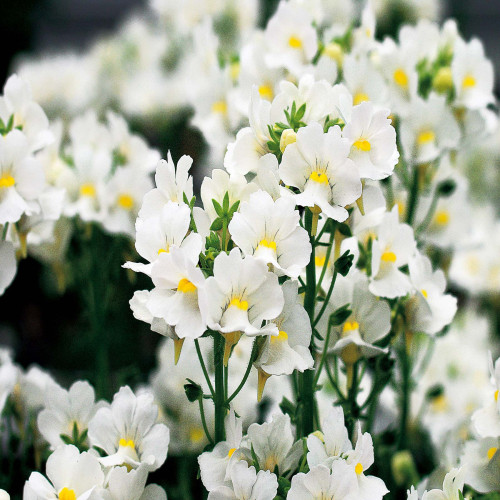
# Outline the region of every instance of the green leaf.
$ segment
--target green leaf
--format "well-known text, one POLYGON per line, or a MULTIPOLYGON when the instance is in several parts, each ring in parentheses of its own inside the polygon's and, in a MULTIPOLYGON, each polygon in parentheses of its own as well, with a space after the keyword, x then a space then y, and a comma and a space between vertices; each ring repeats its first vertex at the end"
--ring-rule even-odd
POLYGON ((223 211, 221 205, 214 199, 212 199, 212 202, 215 210, 218 216, 221 217, 223 216, 223 211))
POLYGON ((230 193, 226 192, 223 199, 223 205, 222 203, 223 213, 225 215, 227 215, 229 210, 229 194, 230 193))
POLYGON ((222 229, 223 227, 223 221, 221 217, 217 217, 213 222, 210 227, 210 230, 214 231, 218 231, 222 229))
POLYGON ((189 382, 183 386, 187 397, 190 402, 194 402, 198 400, 203 397, 203 392, 201 386, 190 379, 185 379, 189 382))
POLYGON ((351 316, 352 312, 349 308, 349 304, 347 304, 339 308, 332 313, 329 318, 329 324, 332 326, 338 326, 342 324, 351 316))
POLYGON ((260 467, 259 462, 253 447, 253 443, 251 446, 251 452, 254 468, 255 466, 256 472, 258 472, 260 471, 260 467))
POLYGON ((348 273, 353 263, 354 255, 349 252, 351 251, 347 250, 343 255, 336 260, 334 266, 338 273, 345 277, 348 273))
POLYGON ((295 116, 295 120, 298 121, 302 120, 303 116, 304 117, 306 109, 306 103, 303 103, 297 111, 296 115, 295 116))
POLYGON ((60 434, 60 437, 63 442, 68 445, 71 444, 73 444, 73 440, 67 435, 63 434, 60 434))

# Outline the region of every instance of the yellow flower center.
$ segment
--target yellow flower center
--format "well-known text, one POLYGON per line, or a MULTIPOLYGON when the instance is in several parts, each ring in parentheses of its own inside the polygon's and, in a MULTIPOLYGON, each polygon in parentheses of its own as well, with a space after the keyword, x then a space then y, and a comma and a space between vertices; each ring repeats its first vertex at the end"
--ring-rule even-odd
POLYGON ((363 102, 368 101, 369 101, 369 97, 366 93, 360 92, 359 92, 355 94, 353 101, 354 105, 358 105, 363 102))
POLYGON ((127 447, 136 449, 135 448, 135 444, 133 440, 129 439, 129 440, 122 438, 119 441, 119 446, 122 447, 127 447))
POLYGON ((450 218, 449 212, 445 210, 441 210, 436 213, 436 214, 434 218, 435 223, 440 226, 445 226, 449 224, 450 218))
POLYGON ((169 246, 168 244, 166 248, 160 248, 158 251, 158 255, 160 255, 162 253, 169 253, 169 246))
POLYGON ((284 331, 279 331, 279 335, 275 336, 274 335, 270 337, 270 341, 273 343, 278 342, 282 342, 288 339, 288 336, 286 332, 284 331))
POLYGON ((118 198, 118 205, 122 208, 126 210, 130 210, 132 209, 134 205, 134 201, 132 197, 128 194, 121 194, 118 198))
POLYGON ((87 184, 83 184, 80 188, 80 195, 83 196, 94 197, 96 193, 96 191, 94 185, 90 183, 85 183, 87 184))
POLYGON ((227 104, 225 101, 221 100, 217 101, 212 104, 212 112, 224 115, 227 113, 227 104))
POLYGON ((369 141, 365 139, 361 138, 354 142, 353 146, 357 148, 359 150, 367 152, 371 150, 371 145, 369 141))
POLYGON ((323 256, 315 256, 315 265, 319 267, 323 267, 326 261, 326 257, 325 255, 323 256))
POLYGON ((417 142, 419 145, 423 145, 434 141, 435 139, 435 133, 431 130, 424 130, 419 133, 419 134, 417 138, 417 142))
POLYGON ((267 84, 262 84, 264 85, 259 86, 258 90, 261 97, 268 100, 272 100, 274 95, 273 89, 272 89, 271 85, 267 84))
POLYGON ((494 447, 493 447, 489 449, 487 453, 488 460, 491 460, 497 451, 498 448, 494 447))
POLYGON ((5 173, 0 178, 0 188, 7 188, 11 187, 15 185, 15 181, 14 177, 9 174, 5 173))
POLYGON ((363 471, 363 467, 361 463, 357 463, 355 467, 355 471, 357 475, 360 475, 363 471))
POLYGON ((191 429, 189 434, 189 438, 192 443, 198 443, 202 441, 204 437, 204 433, 203 429, 199 427, 196 427, 191 429))
POLYGON ((228 458, 231 458, 232 456, 236 450, 236 448, 231 448, 228 452, 228 458))
POLYGON ((495 403, 496 402, 498 401, 499 394, 499 390, 496 390, 494 394, 495 403))
POLYGON ((289 39, 288 42, 289 46, 294 49, 298 49, 302 48, 302 40, 296 36, 292 35, 289 39))
POLYGON ((476 86, 476 79, 470 74, 469 74, 465 76, 462 82, 462 86, 465 90, 466 89, 472 88, 476 86))
POLYGON ((443 412, 447 411, 448 407, 448 402, 447 398, 444 394, 440 394, 440 395, 434 398, 431 403, 432 407, 435 412, 443 412))
POLYGON ((408 87, 408 83, 409 81, 408 76, 405 71, 401 68, 397 68, 399 69, 396 69, 393 75, 394 82, 399 86, 403 88, 404 88, 408 87))
POLYGON ((275 242, 271 240, 272 241, 268 241, 267 239, 263 239, 259 242, 258 247, 264 247, 269 248, 275 251, 276 251, 277 247, 275 242))
POLYGON ((394 252, 389 251, 385 251, 381 256, 381 260, 385 262, 392 262, 392 263, 396 262, 396 256, 394 252))
POLYGON ((183 293, 186 293, 195 292, 197 288, 194 284, 185 278, 184 278, 179 281, 178 285, 177 290, 183 293))
POLYGON ((428 298, 428 294, 426 290, 424 289, 422 289, 421 292, 424 297, 425 298, 427 299, 428 298))
POLYGON ((64 487, 60 491, 58 496, 60 500, 76 500, 76 495, 74 491, 74 490, 64 487))
POLYGON ((234 306, 241 310, 246 311, 248 310, 248 303, 246 300, 242 300, 239 298, 232 298, 230 302, 228 307, 234 306))
POLYGON ((320 184, 324 184, 328 185, 329 184, 327 175, 324 173, 313 171, 310 175, 309 179, 320 184))
POLYGON ((345 333, 357 330, 359 329, 359 323, 353 320, 354 321, 346 321, 343 327, 343 333, 345 333))

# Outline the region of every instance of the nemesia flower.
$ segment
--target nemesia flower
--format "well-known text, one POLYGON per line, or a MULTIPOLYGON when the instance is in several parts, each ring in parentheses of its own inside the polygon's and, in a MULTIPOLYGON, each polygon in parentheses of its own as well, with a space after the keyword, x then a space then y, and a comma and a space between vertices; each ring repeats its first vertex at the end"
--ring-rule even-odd
POLYGON ((298 188, 302 192, 292 196, 297 205, 312 207, 316 206, 324 212, 326 216, 341 222, 347 219, 348 213, 344 207, 356 201, 361 194, 361 185, 359 173, 354 163, 348 157, 350 151, 348 140, 342 138, 339 126, 331 127, 327 133, 323 133, 323 127, 317 123, 313 123, 300 129, 297 133, 297 141, 286 148, 279 169, 280 176, 285 184, 298 188))
POLYGON ((272 265, 277 274, 285 274, 293 278, 297 278, 309 261, 311 249, 308 233, 299 224, 300 217, 299 212, 295 210, 295 203, 289 198, 280 198, 274 201, 269 194, 263 191, 257 191, 250 196, 248 202, 243 202, 239 208, 239 213, 235 213, 228 227, 234 242, 238 245, 245 255, 251 255, 264 262, 272 265))
POLYGON ((164 424, 156 423, 159 408, 153 403, 153 396, 150 392, 136 396, 129 387, 125 385, 114 396, 113 401, 109 407, 100 408, 88 424, 88 436, 91 445, 100 447, 108 454, 99 461, 105 466, 127 465, 132 468, 145 467, 150 471, 154 471, 162 465, 166 458, 169 440, 169 430, 164 424))
POLYGON ((478 440, 467 441, 464 446, 463 453, 461 459, 462 471, 462 479, 475 490, 481 493, 486 493, 500 490, 500 479, 498 473, 498 469, 500 465, 500 453, 498 450, 500 443, 498 438, 483 438, 478 440))

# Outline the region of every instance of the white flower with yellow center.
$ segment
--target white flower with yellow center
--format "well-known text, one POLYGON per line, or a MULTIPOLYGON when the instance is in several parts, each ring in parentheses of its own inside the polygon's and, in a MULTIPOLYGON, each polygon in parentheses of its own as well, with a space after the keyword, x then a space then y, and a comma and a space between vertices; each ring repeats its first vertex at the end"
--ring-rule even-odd
POLYGON ((436 489, 424 492, 421 500, 459 500, 464 496, 459 494, 462 493, 466 471, 462 467, 461 469, 455 468, 450 471, 444 478, 442 490, 436 489))
POLYGON ((310 434, 307 438, 307 446, 308 450, 307 457, 307 462, 310 468, 312 468, 318 465, 323 465, 331 468, 333 462, 344 457, 346 453, 352 450, 352 445, 348 437, 348 432, 345 426, 343 409, 339 406, 335 406, 330 408, 327 414, 322 420, 322 426, 323 432, 319 431, 310 434))
POLYGON ((431 262, 427 257, 418 253, 409 260, 409 264, 410 279, 416 292, 407 304, 406 308, 408 325, 413 332, 423 332, 429 334, 435 334, 442 330, 446 325, 450 324, 457 310, 457 299, 449 294, 445 294, 446 284, 446 279, 442 270, 440 269, 433 271, 431 262))
POLYGON ((485 57, 482 43, 478 39, 474 39, 467 43, 458 37, 454 47, 454 55, 451 67, 454 85, 456 93, 456 104, 462 106, 472 109, 483 108, 496 101, 493 93, 494 81, 494 71, 492 63, 485 57))
POLYGON ((96 488, 103 488, 105 477, 101 466, 97 458, 89 452, 80 453, 74 445, 63 445, 53 452, 47 460, 46 469, 48 480, 41 474, 33 471, 25 485, 41 500, 87 500, 96 488))
POLYGON ((463 468, 465 482, 480 493, 486 493, 500 490, 500 477, 498 473, 500 466, 500 443, 498 438, 485 438, 466 442, 461 460, 461 464, 463 468))
POLYGON ((151 292, 146 306, 154 317, 164 319, 167 324, 174 327, 175 333, 179 338, 198 338, 205 332, 206 324, 202 317, 198 303, 199 290, 204 287, 205 279, 203 273, 197 266, 197 255, 194 261, 180 248, 172 248, 170 252, 161 254, 152 266, 151 275, 155 287, 151 292))
POLYGON ((160 209, 156 217, 146 219, 138 218, 136 222, 136 249, 140 256, 147 260, 150 264, 128 262, 123 266, 137 272, 141 272, 150 275, 152 264, 164 253, 168 253, 174 248, 182 248, 192 261, 197 261, 203 245, 202 237, 197 233, 192 232, 188 234, 191 218, 189 206, 169 201, 160 209))
POLYGON ((242 332, 248 335, 278 335, 278 327, 272 323, 262 325, 263 321, 275 319, 281 312, 284 304, 283 293, 279 285, 277 276, 269 271, 265 263, 250 256, 242 258, 239 248, 235 248, 228 254, 222 253, 217 256, 214 262, 214 276, 208 278, 203 289, 199 291, 199 298, 202 315, 209 327, 222 333, 242 332))
POLYGON ((100 408, 89 422, 88 433, 90 444, 98 447, 105 451, 108 455, 98 460, 106 467, 122 465, 132 468, 137 468, 142 464, 149 471, 153 471, 159 468, 165 461, 168 449, 169 439, 169 430, 165 425, 156 423, 158 415, 158 408, 153 402, 153 395, 146 392, 136 396, 129 387, 125 385, 114 396, 113 401, 109 407, 100 408))
POLYGON ((256 258, 272 266, 279 275, 285 274, 293 278, 297 278, 309 261, 311 250, 308 233, 299 225, 300 217, 299 213, 295 208, 295 204, 291 198, 280 198, 274 201, 269 194, 263 191, 257 191, 251 195, 248 202, 243 202, 240 207, 239 213, 235 213, 228 228, 234 242, 238 245, 245 255, 252 255, 256 258))
POLYGON ((416 250, 416 244, 412 228, 408 224, 399 223, 398 209, 396 205, 391 212, 386 213, 377 230, 377 238, 372 241, 371 281, 369 287, 370 292, 378 296, 392 298, 403 296, 411 291, 412 285, 407 275, 399 269, 408 264, 410 258, 416 250))
POLYGON ((152 189, 152 183, 147 174, 142 172, 136 166, 127 166, 125 167, 119 167, 107 185, 105 202, 108 206, 107 210, 107 214, 103 221, 103 225, 106 230, 112 233, 123 233, 133 237, 135 234, 134 224, 144 195, 152 189))
POLYGON ((20 130, 13 130, 4 136, 0 136, 0 225, 18 222, 23 214, 30 215, 39 212, 41 207, 35 201, 41 194, 45 186, 45 174, 41 163, 29 154, 28 142, 26 137, 20 130))
POLYGON ((87 429, 88 423, 94 415, 99 407, 95 402, 95 396, 94 389, 85 381, 77 381, 72 385, 68 391, 64 389, 57 384, 51 384, 50 390, 45 392, 45 408, 38 414, 37 423, 40 433, 49 444, 52 450, 65 443, 60 436, 62 435, 73 437, 73 428, 76 427, 80 436, 87 429))
POLYGON ((374 450, 372 436, 368 433, 361 433, 361 428, 359 424, 357 431, 358 436, 355 449, 347 453, 346 462, 353 468, 356 475, 359 491, 357 497, 360 500, 381 500, 385 494, 390 493, 383 480, 374 476, 366 476, 365 472, 374 462, 374 450))
POLYGON ((406 116, 401 119, 400 136, 404 154, 408 161, 419 164, 433 161, 445 151, 457 149, 460 138, 460 130, 446 102, 446 98, 432 93, 427 100, 415 96, 411 103, 406 116))
POLYGON ((324 499, 347 500, 351 498, 358 498, 358 485, 356 479, 356 474, 353 469, 342 460, 334 461, 331 469, 323 465, 314 466, 307 474, 303 473, 299 473, 293 476, 290 489, 287 498, 289 500, 322 500, 324 499))
POLYGON ((387 177, 392 174, 399 157, 396 144, 396 133, 388 116, 390 111, 386 109, 376 110, 371 102, 364 102, 352 108, 351 115, 342 132, 342 136, 350 140, 351 146, 350 157, 358 168, 361 178, 368 178, 374 180, 379 180, 387 177))
POLYGON ((12 128, 19 128, 25 135, 27 139, 27 153, 35 152, 50 144, 53 140, 53 136, 49 129, 49 122, 41 106, 33 100, 31 90, 27 81, 13 73, 5 83, 3 96, 0 96, 0 118, 6 127, 12 118, 12 128))
MULTIPOLYGON (((0 297, 12 282, 17 272, 17 262, 15 254, 15 249, 12 243, 5 241, 0 241, 0 297)), ((4 230, 3 229, 0 225, 0 230, 4 230)))
POLYGON ((254 466, 250 466, 244 461, 239 461, 230 469, 230 485, 219 486, 209 492, 208 500, 266 500, 275 498, 278 488, 278 481, 276 475, 268 471, 261 470, 257 472, 254 466))
POLYGON ((265 33, 269 51, 265 60, 270 67, 284 67, 293 73, 297 73, 301 71, 303 67, 311 62, 317 50, 317 36, 316 31, 312 25, 312 19, 309 13, 301 7, 284 1, 281 1, 276 12, 269 21, 266 28, 265 33))
POLYGON ((348 158, 350 150, 349 141, 341 137, 340 127, 334 126, 327 133, 323 133, 323 127, 317 123, 313 123, 297 131, 297 141, 286 148, 279 169, 280 176, 285 184, 299 189, 300 193, 293 196, 294 201, 300 206, 316 207, 328 217, 341 222, 347 219, 348 213, 344 207, 354 202, 360 197, 362 189, 359 173, 353 161, 348 158))
POLYGON ((192 164, 192 158, 186 155, 182 156, 177 163, 177 168, 172 159, 170 152, 168 152, 167 161, 161 159, 156 166, 155 181, 156 188, 151 191, 144 196, 142 207, 139 212, 139 216, 144 219, 158 215, 161 211, 164 205, 169 201, 173 201, 179 203, 183 203, 183 194, 185 193, 189 202, 193 196, 193 179, 189 174, 189 170, 192 164))
POLYGON ((209 492, 220 486, 229 486, 230 482, 231 467, 235 465, 229 463, 241 459, 238 449, 240 448, 242 439, 242 420, 236 416, 232 409, 225 419, 226 440, 216 444, 212 451, 202 453, 198 458, 198 462, 200 467, 200 473, 203 484, 209 492))

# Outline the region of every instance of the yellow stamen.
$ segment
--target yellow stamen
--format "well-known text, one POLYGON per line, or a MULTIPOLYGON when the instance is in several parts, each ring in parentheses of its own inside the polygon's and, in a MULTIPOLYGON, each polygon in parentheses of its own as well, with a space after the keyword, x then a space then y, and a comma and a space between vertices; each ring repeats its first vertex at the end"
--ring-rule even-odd
POLYGON ((435 223, 440 226, 445 226, 449 224, 450 218, 449 212, 445 210, 441 210, 436 213, 436 214, 434 218, 435 223))
POLYGON ((343 333, 348 333, 346 332, 354 331, 359 329, 359 323, 355 321, 346 321, 343 327, 343 333))
POLYGON ((74 490, 65 487, 60 491, 58 496, 60 500, 76 500, 76 495, 74 491, 74 490))
POLYGON ((315 265, 318 267, 323 267, 326 261, 326 256, 315 256, 315 265))
POLYGON ((363 467, 361 463, 357 463, 355 467, 355 471, 357 475, 360 475, 363 471, 363 467))
POLYGON ((392 263, 396 262, 396 254, 390 251, 385 251, 381 256, 381 260, 385 262, 392 262, 392 263))
POLYGON ((272 87, 268 84, 264 84, 260 86, 259 86, 258 90, 260 95, 263 99, 272 100, 274 95, 274 93, 272 87))
POLYGON ((204 433, 203 429, 199 427, 194 427, 196 428, 191 429, 189 434, 189 438, 192 443, 198 443, 202 441, 204 437, 204 433))
POLYGON ((221 100, 222 101, 217 101, 212 104, 212 112, 214 113, 218 113, 224 115, 227 113, 227 104, 226 102, 221 100))
POLYGON ((158 251, 158 255, 160 255, 162 253, 169 253, 169 246, 168 244, 166 248, 160 248, 158 251))
POLYGON ((324 173, 313 171, 310 175, 309 179, 315 182, 328 185, 328 178, 325 173, 324 173))
POLYGON ((358 105, 363 102, 368 101, 369 101, 369 97, 366 93, 360 92, 359 92, 355 94, 353 101, 354 105, 358 105))
POLYGON ((424 130, 419 133, 419 134, 417 138, 417 142, 419 145, 423 145, 434 141, 435 139, 435 133, 431 130, 424 130))
POLYGON ((85 183, 87 184, 83 184, 80 188, 80 194, 83 196, 95 197, 96 191, 94 185, 90 183, 85 183))
POLYGON ((119 441, 119 446, 124 447, 126 447, 135 448, 135 444, 133 440, 129 440, 122 438, 119 441))
POLYGON ((231 458, 232 456, 236 450, 236 448, 231 448, 228 452, 228 458, 231 458))
POLYGON ((297 37, 292 35, 289 39, 288 42, 290 47, 294 49, 298 49, 302 48, 302 41, 301 39, 297 37))
POLYGON ((3 174, 0 178, 0 188, 7 188, 11 187, 15 185, 15 178, 8 174, 3 174))
POLYGON ((431 404, 434 411, 437 412, 446 412, 448 409, 448 402, 447 398, 445 394, 441 394, 433 399, 431 404))
POLYGON ((496 390, 494 394, 494 398, 497 403, 499 395, 499 390, 496 390))
POLYGON ((279 331, 279 333, 277 336, 271 335, 270 338, 271 343, 280 342, 284 341, 288 339, 288 336, 286 332, 284 331, 279 331))
POLYGON ((401 68, 397 68, 399 69, 396 69, 393 75, 394 82, 399 86, 403 88, 404 88, 408 87, 408 83, 409 81, 408 76, 405 71, 401 68))
POLYGON ((268 241, 267 239, 263 239, 259 242, 258 247, 262 246, 268 248, 269 248, 275 251, 277 247, 275 242, 271 240, 272 241, 268 241))
POLYGON ((465 76, 462 82, 462 87, 465 89, 472 88, 476 86, 476 79, 471 75, 469 74, 465 76))
POLYGON ((127 210, 131 210, 132 209, 134 205, 134 201, 132 197, 128 194, 121 194, 118 198, 118 205, 123 208, 127 210))
POLYGON ((185 278, 184 278, 179 281, 178 285, 177 290, 183 293, 187 293, 194 292, 197 290, 196 286, 191 282, 185 278))
POLYGON ((179 360, 183 344, 185 340, 184 338, 180 338, 178 339, 174 339, 174 364, 177 365, 178 361, 179 360))
POLYGON ((259 403, 262 399, 262 397, 265 385, 270 376, 271 375, 262 370, 263 369, 258 368, 258 385, 257 396, 257 400, 259 403))
POLYGON ((425 298, 427 299, 428 298, 428 294, 426 290, 424 289, 422 289, 421 292, 424 297, 425 298))
POLYGON ((362 151, 367 152, 371 150, 371 145, 369 141, 365 139, 362 138, 354 142, 353 146, 362 151))
POLYGON ((242 300, 239 298, 232 298, 230 302, 228 307, 234 306, 240 309, 240 310, 247 311, 248 309, 248 303, 246 300, 242 300))
POLYGON ((493 447, 489 449, 487 453, 488 460, 491 460, 497 451, 498 448, 494 447, 493 447))

